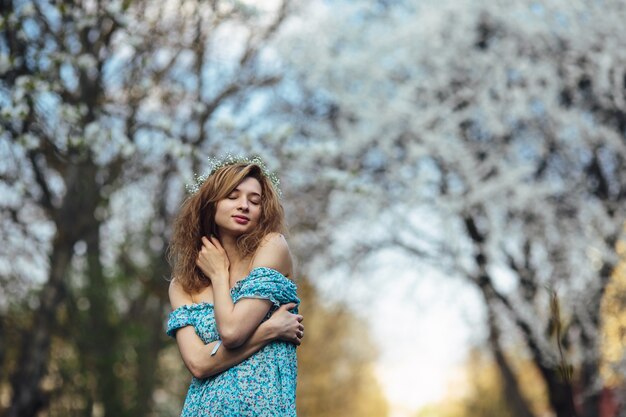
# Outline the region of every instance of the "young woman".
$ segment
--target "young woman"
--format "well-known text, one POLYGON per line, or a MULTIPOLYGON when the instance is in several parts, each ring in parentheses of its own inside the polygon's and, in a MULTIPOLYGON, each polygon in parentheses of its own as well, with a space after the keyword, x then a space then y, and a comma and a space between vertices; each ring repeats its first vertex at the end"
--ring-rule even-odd
POLYGON ((240 161, 231 158, 220 163, 205 178, 200 178, 193 195, 184 202, 175 224, 170 251, 174 277, 170 285, 169 295, 173 310, 169 317, 167 333, 176 339, 183 360, 193 376, 181 416, 295 416, 295 394, 297 365, 295 349, 303 336, 302 316, 290 313, 299 304, 295 285, 288 277, 292 276, 292 261, 287 244, 282 234, 285 230, 283 210, 279 200, 277 182, 259 160, 240 161))

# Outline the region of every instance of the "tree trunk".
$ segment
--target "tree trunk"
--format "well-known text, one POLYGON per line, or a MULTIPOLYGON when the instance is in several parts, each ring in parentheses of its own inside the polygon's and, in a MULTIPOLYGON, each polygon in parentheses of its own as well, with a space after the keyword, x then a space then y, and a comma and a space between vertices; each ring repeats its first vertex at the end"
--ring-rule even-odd
MULTIPOLYGON (((598 417, 600 409, 601 388, 598 361, 595 359, 599 356, 597 354, 584 359, 581 366, 580 377, 580 381, 582 392, 580 393, 581 399, 581 417, 598 417)), ((593 341, 587 339, 583 333, 582 342, 582 348, 587 352, 593 351, 598 352, 598 347, 594 345, 593 341)))
POLYGON ((120 345, 119 334, 114 325, 111 291, 104 275, 103 268, 100 258, 100 223, 94 218, 93 223, 85 237, 85 241, 87 245, 87 283, 86 294, 89 301, 89 308, 87 318, 88 327, 85 334, 78 336, 83 338, 88 351, 83 353, 89 356, 93 371, 97 376, 96 391, 97 396, 94 400, 98 401, 103 405, 105 417, 121 417, 125 415, 125 409, 120 391, 122 385, 118 380, 115 371, 119 365, 120 345))
POLYGON ((41 382, 47 372, 51 341, 58 308, 66 298, 65 278, 72 258, 74 245, 92 224, 92 220, 97 202, 87 197, 93 195, 97 167, 88 160, 76 164, 68 165, 64 178, 67 189, 66 197, 61 207, 57 209, 50 204, 50 215, 56 226, 56 233, 53 242, 48 280, 44 285, 39 295, 39 305, 34 318, 32 329, 24 335, 18 367, 11 379, 13 394, 7 417, 34 417, 47 401, 46 394, 41 388, 41 382))
POLYGON ((40 303, 35 315, 33 327, 24 338, 19 365, 16 372, 11 379, 13 394, 12 403, 8 410, 7 417, 35 417, 47 400, 41 388, 41 381, 47 371, 50 349, 51 337, 57 309, 65 297, 64 279, 73 253, 74 242, 62 231, 57 229, 50 260, 51 269, 48 281, 43 287, 39 298, 40 303))
MULTIPOLYGON (((530 331, 528 323, 516 317, 515 322, 524 337, 535 364, 539 370, 547 386, 549 401, 557 417, 577 417, 574 401, 574 393, 570 382, 561 379, 556 368, 547 368, 542 354, 530 331)), ((490 302, 500 301, 515 316, 516 312, 508 299, 497 291, 493 285, 493 281, 487 270, 488 259, 483 246, 486 239, 485 233, 480 231, 473 216, 467 215, 464 219, 466 230, 468 235, 475 245, 474 257, 479 275, 472 277, 471 281, 479 286, 488 307, 490 302)))
POLYGON ((142 413, 148 415, 153 406, 153 395, 157 379, 154 372, 158 369, 158 362, 159 352, 164 348, 163 335, 163 323, 162 314, 165 302, 158 298, 153 296, 148 296, 142 312, 146 333, 137 349, 138 349, 136 382, 137 386, 137 395, 135 401, 135 415, 142 413))
POLYGON ((574 397, 574 393, 571 384, 561 381, 561 377, 552 369, 545 368, 541 370, 548 387, 548 394, 550 403, 557 417, 578 417, 573 399, 574 397), (549 373, 549 376, 544 376, 549 373))
MULTIPOLYGON (((593 325, 593 329, 590 333, 585 327, 581 326, 581 347, 585 354, 581 367, 580 378, 582 391, 581 412, 581 417, 597 417, 600 412, 600 405, 602 392, 602 388, 601 378, 599 374, 599 366, 600 350, 598 333, 601 326, 601 304, 607 287, 616 266, 611 262, 604 262, 599 271, 599 287, 590 300, 588 307, 584 312, 586 320, 590 321, 593 325)), ((607 237, 607 245, 611 247, 615 246, 617 239, 616 235, 607 237)))
POLYGON ((489 344, 499 370, 504 387, 505 398, 509 401, 509 406, 511 411, 515 417, 534 417, 527 401, 522 394, 516 377, 514 372, 510 366, 501 348, 499 341, 499 330, 495 318, 495 314, 490 300, 484 299, 488 310, 489 344))

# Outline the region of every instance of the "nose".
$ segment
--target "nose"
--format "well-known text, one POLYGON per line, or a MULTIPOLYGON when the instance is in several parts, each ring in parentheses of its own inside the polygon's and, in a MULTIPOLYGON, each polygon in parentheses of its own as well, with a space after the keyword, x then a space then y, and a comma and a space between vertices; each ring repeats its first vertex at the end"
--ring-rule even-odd
POLYGON ((239 204, 239 208, 243 210, 248 210, 249 206, 249 204, 247 200, 247 198, 243 197, 242 199, 241 197, 239 204))

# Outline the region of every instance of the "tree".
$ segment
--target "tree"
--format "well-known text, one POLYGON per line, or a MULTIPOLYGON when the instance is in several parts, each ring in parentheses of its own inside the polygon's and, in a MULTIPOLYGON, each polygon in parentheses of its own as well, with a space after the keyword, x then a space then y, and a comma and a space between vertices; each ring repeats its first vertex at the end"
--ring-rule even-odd
MULTIPOLYGON (((483 298, 493 351, 498 353, 501 338, 520 338, 547 386, 551 407, 557 416, 597 416, 602 382, 600 375, 600 304, 617 259, 616 249, 625 221, 626 148, 624 141, 626 110, 623 85, 625 57, 618 46, 624 42, 620 26, 626 12, 621 2, 551 2, 401 2, 312 4, 306 18, 318 23, 292 36, 290 62, 299 67, 305 91, 314 91, 327 108, 327 125, 310 129, 317 137, 338 136, 342 141, 342 154, 335 154, 349 185, 330 202, 344 216, 355 207, 355 190, 366 193, 372 206, 376 205, 379 239, 371 240, 372 216, 350 230, 367 230, 368 236, 356 237, 344 256, 396 246, 446 272, 463 276, 479 290, 483 298), (551 290, 557 290, 566 322, 560 342, 575 363, 575 380, 572 386, 559 371, 560 358, 549 312, 551 290), (305 43, 313 31, 318 34, 315 43, 305 43), (418 208, 428 221, 414 214, 418 208)), ((506 357, 498 361, 506 385, 521 406, 524 402, 506 357)), ((338 236, 349 229, 337 227, 338 236)))
MULTIPOLYGON (((287 2, 266 10, 226 1, 104 2, 60 2, 3 0, 0 24, 0 156, 4 162, 0 179, 7 196, 2 203, 2 234, 15 244, 2 248, 2 282, 7 297, 2 299, 3 318, 0 332, 20 342, 14 350, 2 344, 0 359, 7 362, 11 375, 2 374, 1 387, 11 386, 11 403, 6 416, 33 416, 47 408, 51 415, 86 414, 98 409, 103 415, 124 416, 151 412, 154 391, 161 382, 151 376, 160 351, 164 348, 162 321, 168 307, 165 297, 169 269, 165 261, 170 219, 182 197, 183 183, 191 170, 200 171, 205 153, 218 151, 225 135, 235 135, 253 119, 247 108, 255 93, 277 84, 282 74, 262 59, 262 52, 287 15, 287 2), (227 51, 218 45, 230 36, 232 41, 227 51)), ((247 150, 244 140, 234 144, 247 150)))

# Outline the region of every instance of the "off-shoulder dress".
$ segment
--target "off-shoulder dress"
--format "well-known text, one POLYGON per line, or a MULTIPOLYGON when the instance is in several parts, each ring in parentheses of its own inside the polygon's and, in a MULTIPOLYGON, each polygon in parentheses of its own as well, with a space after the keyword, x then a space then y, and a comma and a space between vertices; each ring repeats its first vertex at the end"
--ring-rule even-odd
MULTIPOLYGON (((185 399, 181 417, 279 416, 284 417, 296 417, 295 401, 297 368, 296 346, 288 342, 273 341, 244 361, 217 375, 204 379, 200 379, 193 377, 185 399)), ((295 284, 279 272, 271 268, 259 267, 253 269, 245 278, 237 282, 230 292, 234 303, 245 298, 257 298, 270 300, 273 304, 265 319, 282 304, 293 302, 299 304, 295 284)), ((212 304, 204 302, 179 307, 170 313, 167 325, 167 334, 173 338, 178 329, 187 326, 193 326, 197 334, 206 344, 219 340, 212 304)))

